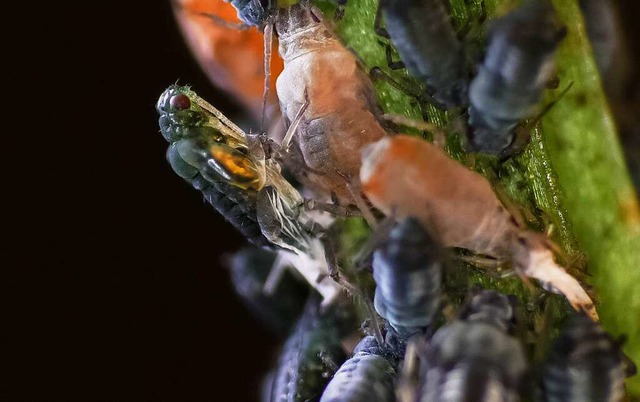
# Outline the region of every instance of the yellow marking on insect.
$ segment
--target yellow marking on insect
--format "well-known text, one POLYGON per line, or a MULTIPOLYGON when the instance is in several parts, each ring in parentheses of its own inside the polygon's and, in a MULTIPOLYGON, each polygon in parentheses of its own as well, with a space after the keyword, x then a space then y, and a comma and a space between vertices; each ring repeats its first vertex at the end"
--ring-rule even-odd
POLYGON ((251 159, 244 154, 232 148, 223 146, 216 144, 211 147, 211 154, 213 158, 230 176, 232 180, 232 184, 242 188, 250 188, 259 189, 259 174, 256 166, 251 159))

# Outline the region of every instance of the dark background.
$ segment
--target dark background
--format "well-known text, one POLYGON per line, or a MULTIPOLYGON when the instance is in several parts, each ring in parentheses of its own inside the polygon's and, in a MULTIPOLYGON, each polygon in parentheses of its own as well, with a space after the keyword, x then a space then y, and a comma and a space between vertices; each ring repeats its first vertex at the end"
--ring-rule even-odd
POLYGON ((19 279, 10 283, 2 329, 8 332, 0 360, 12 374, 1 379, 0 400, 209 400, 221 395, 234 395, 226 400, 242 401, 257 400, 258 384, 277 358, 278 339, 253 319, 234 294, 220 256, 245 245, 243 238, 204 201, 202 195, 176 176, 164 158, 167 144, 159 132, 155 102, 164 89, 178 80, 194 85, 200 95, 231 116, 237 107, 214 89, 189 54, 175 25, 168 1, 111 2, 85 9, 24 10, 29 20, 21 19, 3 37, 15 47, 5 65, 11 70, 5 81, 4 137, 25 142, 3 148, 12 157, 4 176, 18 185, 10 198, 16 204, 5 208, 5 227, 13 239, 3 242, 3 253, 16 258, 5 267, 19 279))
MULTIPOLYGON (((230 115, 237 112, 236 106, 214 90, 189 54, 174 23, 167 0, 75 5, 50 3, 45 10, 26 3, 31 9, 8 13, 11 23, 1 26, 4 42, 2 124, 4 174, 3 193, 5 239, 2 243, 3 274, 15 274, 17 280, 7 280, 2 327, 3 352, 0 359, 11 374, 0 379, 0 398, 7 400, 199 400, 225 395, 233 401, 256 400, 258 383, 276 358, 278 340, 251 317, 234 295, 219 257, 243 245, 243 240, 196 192, 175 175, 165 160, 166 143, 158 131, 155 103, 162 90, 177 80, 194 85, 199 94, 230 115)), ((637 38, 637 3, 625 0, 624 7, 631 39, 637 38)))

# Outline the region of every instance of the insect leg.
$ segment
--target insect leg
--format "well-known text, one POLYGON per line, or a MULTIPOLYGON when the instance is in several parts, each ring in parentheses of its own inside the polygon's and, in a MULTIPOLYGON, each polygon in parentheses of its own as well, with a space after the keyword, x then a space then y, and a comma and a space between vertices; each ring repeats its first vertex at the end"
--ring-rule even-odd
POLYGON ((361 299, 369 317, 376 341, 381 345, 384 344, 384 338, 381 329, 381 324, 372 302, 364 293, 361 289, 351 283, 340 274, 337 256, 331 236, 324 236, 322 240, 325 247, 325 253, 329 270, 329 274, 333 280, 337 282, 341 286, 349 293, 361 299))
POLYGON ((269 92, 271 72, 272 43, 273 35, 273 23, 266 23, 264 30, 264 81, 263 94, 260 129, 263 133, 265 129, 266 110, 269 92))
POLYGON ((285 153, 287 152, 292 138, 296 131, 301 121, 304 114, 310 103, 307 90, 305 87, 304 93, 305 97, 305 101, 295 116, 286 132, 285 136, 282 141, 281 146, 285 153))

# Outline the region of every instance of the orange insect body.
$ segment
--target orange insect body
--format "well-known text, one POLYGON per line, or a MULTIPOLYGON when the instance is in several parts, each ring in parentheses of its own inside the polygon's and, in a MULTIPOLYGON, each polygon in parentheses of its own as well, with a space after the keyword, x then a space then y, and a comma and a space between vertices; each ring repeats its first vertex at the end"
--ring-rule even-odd
POLYGON ((302 182, 323 195, 335 194, 342 204, 352 203, 352 196, 347 187, 348 178, 358 179, 361 162, 359 153, 362 147, 387 135, 378 120, 379 111, 372 83, 360 66, 357 59, 340 41, 327 22, 320 20, 319 12, 299 4, 281 10, 275 25, 280 38, 279 52, 286 65, 277 82, 277 90, 284 118, 291 123, 308 99, 308 104, 293 138, 292 154, 298 166, 292 166, 291 161, 285 161, 302 182))
POLYGON ((399 218, 414 216, 447 247, 458 247, 512 262, 515 268, 521 275, 538 279, 546 289, 564 295, 575 309, 585 311, 597 320, 597 314, 590 298, 577 281, 554 262, 549 240, 543 235, 520 228, 513 217, 501 203, 486 179, 450 158, 432 144, 411 136, 399 135, 385 138, 365 148, 360 176, 364 192, 375 207, 388 215, 393 215, 399 218))
MULTIPOLYGON (((256 118, 260 118, 263 97, 264 79, 264 36, 255 28, 240 30, 222 26, 203 14, 215 15, 231 23, 240 23, 233 5, 222 0, 176 0, 174 8, 175 15, 184 37, 200 66, 214 84, 232 95, 251 111, 256 118)), ((283 60, 274 53, 271 60, 271 87, 267 110, 267 117, 273 122, 280 115, 279 106, 275 90, 275 80, 283 68, 283 60)))

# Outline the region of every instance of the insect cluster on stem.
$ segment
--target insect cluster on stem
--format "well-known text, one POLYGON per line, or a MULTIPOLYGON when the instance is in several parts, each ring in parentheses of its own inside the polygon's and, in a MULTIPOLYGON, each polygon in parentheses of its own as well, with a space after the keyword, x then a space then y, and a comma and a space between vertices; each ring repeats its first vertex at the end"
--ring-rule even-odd
MULTIPOLYGON (((170 145, 166 155, 175 172, 203 194, 215 209, 259 249, 246 249, 231 259, 233 283, 241 297, 270 326, 286 336, 281 356, 262 389, 265 401, 514 401, 534 395, 544 401, 578 400, 594 394, 604 401, 620 400, 624 392, 622 383, 631 366, 616 342, 599 327, 595 304, 583 285, 556 261, 556 247, 546 235, 530 229, 500 199, 489 180, 448 156, 442 148, 417 137, 397 133, 397 127, 385 120, 371 78, 361 59, 343 43, 332 22, 308 1, 287 3, 259 0, 232 0, 241 22, 277 34, 279 55, 284 64, 274 86, 287 131, 281 135, 247 134, 187 87, 172 85, 161 96, 157 105, 161 132, 170 145), (547 292, 563 296, 569 304, 555 320, 570 314, 569 329, 562 333, 543 364, 534 360, 531 339, 547 336, 538 332, 541 318, 523 307, 517 297, 488 289, 470 290, 470 283, 457 279, 456 287, 466 289, 466 298, 453 291, 460 253, 452 250, 463 249, 481 259, 509 266, 536 295, 526 301, 535 306, 548 304, 529 281, 533 279, 547 292), (362 216, 373 231, 358 257, 342 242, 341 232, 352 215, 362 216), (597 379, 595 366, 606 373, 606 379, 597 379)), ((544 91, 554 74, 554 53, 564 34, 548 0, 529 0, 492 23, 483 60, 474 60, 467 52, 467 44, 454 28, 443 0, 382 0, 376 20, 376 31, 389 38, 403 61, 391 67, 404 67, 423 86, 417 91, 407 88, 422 106, 435 105, 463 124, 469 150, 504 157, 516 151, 516 138, 525 118, 534 118, 544 91)))

